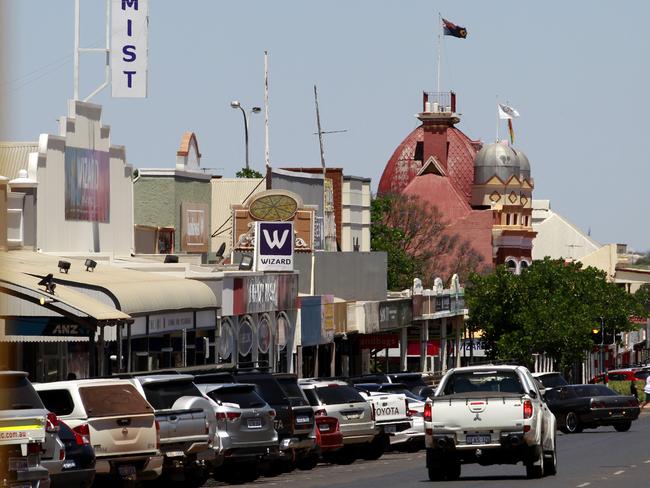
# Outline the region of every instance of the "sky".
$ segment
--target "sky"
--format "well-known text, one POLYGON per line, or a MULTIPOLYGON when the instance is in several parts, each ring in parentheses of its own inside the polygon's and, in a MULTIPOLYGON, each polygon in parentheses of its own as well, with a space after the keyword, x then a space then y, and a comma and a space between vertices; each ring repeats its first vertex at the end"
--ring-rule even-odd
MULTIPOLYGON (((438 14, 467 29, 468 39, 442 38, 441 91, 455 90, 462 119, 458 127, 470 137, 492 143, 497 136, 496 100, 506 101, 521 113, 514 123, 516 146, 528 154, 535 182, 534 199, 550 199, 552 208, 601 243, 625 243, 637 251, 650 250, 650 158, 646 139, 650 134, 650 29, 646 29, 650 11, 649 1, 439 1, 327 0, 268 1, 150 0, 149 41, 149 91, 147 99, 112 99, 108 88, 90 100, 103 106, 103 122, 111 126, 111 144, 125 145, 128 162, 138 167, 172 167, 183 132, 195 131, 204 167, 230 178, 244 165, 244 132, 241 112, 230 107, 231 100, 238 99, 247 111, 264 102, 264 51, 269 50, 270 92, 270 149, 272 166, 316 166, 320 163, 313 92, 317 84, 323 131, 347 130, 324 136, 326 165, 343 168, 346 174, 370 177, 375 190, 384 167, 396 147, 419 122, 413 115, 421 109, 422 90, 436 91, 438 14)), ((0 77, 0 88, 9 99, 1 108, 7 124, 0 140, 35 141, 40 133, 58 134, 57 118, 66 115, 73 88, 74 0, 1 0, 9 27, 4 36, 9 55, 0 77)), ((104 33, 104 1, 81 0, 81 46, 101 46, 104 33)), ((103 80, 103 58, 96 54, 81 54, 81 97, 88 96, 103 80)), ((251 167, 261 171, 264 166, 263 114, 252 114, 249 143, 251 167)), ((508 133, 502 123, 501 138, 508 133)))

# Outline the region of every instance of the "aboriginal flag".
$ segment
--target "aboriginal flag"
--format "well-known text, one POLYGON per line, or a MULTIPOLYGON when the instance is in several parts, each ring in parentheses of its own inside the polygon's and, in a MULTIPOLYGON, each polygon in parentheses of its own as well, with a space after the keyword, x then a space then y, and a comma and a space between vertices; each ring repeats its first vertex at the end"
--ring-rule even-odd
POLYGON ((447 35, 459 38, 465 39, 467 36, 467 32, 466 28, 458 26, 451 22, 443 18, 442 19, 444 30, 444 35, 447 35))

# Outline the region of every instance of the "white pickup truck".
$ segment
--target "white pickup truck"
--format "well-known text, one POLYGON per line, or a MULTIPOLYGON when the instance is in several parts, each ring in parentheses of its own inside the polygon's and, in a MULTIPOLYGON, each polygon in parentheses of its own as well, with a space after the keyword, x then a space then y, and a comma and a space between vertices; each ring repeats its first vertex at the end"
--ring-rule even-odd
POLYGON ((427 452, 426 463, 430 480, 434 481, 459 479, 462 464, 477 463, 483 465, 524 463, 528 478, 540 478, 546 474, 556 475, 556 422, 530 372, 523 366, 494 366, 488 365, 450 369, 440 381, 433 397, 427 400, 424 410, 425 443, 427 452))
POLYGON ((398 433, 412 428, 412 422, 408 415, 408 404, 404 394, 396 393, 389 393, 363 388, 371 385, 356 385, 362 396, 367 401, 372 404, 375 414, 375 425, 382 429, 370 444, 370 448, 364 451, 364 459, 378 459, 390 445, 390 437, 398 433))

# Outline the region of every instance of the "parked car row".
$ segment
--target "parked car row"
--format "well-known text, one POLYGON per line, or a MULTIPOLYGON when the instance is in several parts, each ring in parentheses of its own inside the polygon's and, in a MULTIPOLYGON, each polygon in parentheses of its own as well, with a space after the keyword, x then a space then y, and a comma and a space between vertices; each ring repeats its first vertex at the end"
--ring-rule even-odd
POLYGON ((130 486, 140 482, 154 480, 181 486, 202 486, 209 478, 234 483, 252 481, 260 475, 272 475, 295 469, 311 470, 320 461, 348 464, 358 458, 377 459, 392 445, 414 449, 423 445, 423 399, 404 384, 368 376, 350 381, 323 379, 300 379, 290 374, 274 374, 260 369, 226 370, 193 368, 191 372, 174 370, 140 374, 124 374, 106 378, 72 380, 31 384, 24 373, 0 372, 0 439, 2 479, 4 485, 20 481, 19 487, 88 486, 100 481, 130 486))

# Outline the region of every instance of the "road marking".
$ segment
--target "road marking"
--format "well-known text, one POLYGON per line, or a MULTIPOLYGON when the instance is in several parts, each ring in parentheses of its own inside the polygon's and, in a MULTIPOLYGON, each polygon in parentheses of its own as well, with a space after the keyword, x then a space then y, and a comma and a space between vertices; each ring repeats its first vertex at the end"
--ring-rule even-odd
POLYGON ((650 464, 650 460, 647 460, 643 462, 646 464, 650 464))
POLYGON ((619 475, 625 472, 624 470, 619 470, 619 471, 612 473, 615 475, 619 475))
POLYGON ((579 485, 577 485, 577 488, 583 488, 591 484, 589 483, 591 482, 586 482, 584 483, 583 483, 579 485))

